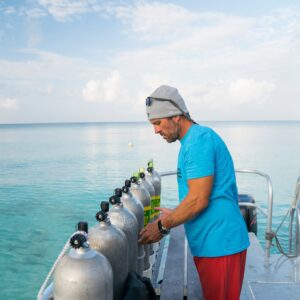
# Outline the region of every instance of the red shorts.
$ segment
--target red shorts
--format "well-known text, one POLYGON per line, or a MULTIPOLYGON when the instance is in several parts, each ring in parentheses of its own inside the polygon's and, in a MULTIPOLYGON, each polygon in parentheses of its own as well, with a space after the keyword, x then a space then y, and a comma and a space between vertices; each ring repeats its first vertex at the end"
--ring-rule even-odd
POLYGON ((241 292, 244 274, 246 259, 246 250, 232 255, 217 257, 194 257, 195 264, 198 272, 202 287, 203 293, 205 300, 238 300, 241 292))

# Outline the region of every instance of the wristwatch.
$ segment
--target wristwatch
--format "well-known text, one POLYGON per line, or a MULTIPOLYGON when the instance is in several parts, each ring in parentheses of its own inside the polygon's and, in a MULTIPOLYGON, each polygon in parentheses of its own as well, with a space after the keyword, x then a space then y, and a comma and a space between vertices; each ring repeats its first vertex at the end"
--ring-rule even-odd
POLYGON ((161 234, 164 236, 170 233, 170 229, 168 229, 162 225, 162 223, 160 219, 158 222, 158 228, 161 234))

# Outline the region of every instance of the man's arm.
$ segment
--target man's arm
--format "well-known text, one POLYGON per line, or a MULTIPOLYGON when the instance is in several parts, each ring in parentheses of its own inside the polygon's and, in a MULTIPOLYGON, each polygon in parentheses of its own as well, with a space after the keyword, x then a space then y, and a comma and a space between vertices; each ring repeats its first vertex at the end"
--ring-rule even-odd
POLYGON ((208 206, 213 183, 213 176, 208 176, 200 178, 192 179, 188 180, 189 191, 187 195, 179 205, 169 214, 161 218, 161 221, 164 227, 169 228, 175 227, 188 221, 196 216, 203 210, 208 206))
MULTIPOLYGON (((213 175, 189 180, 188 182, 189 191, 187 195, 181 203, 173 210, 169 213, 163 215, 160 219, 164 227, 169 228, 175 227, 188 221, 196 216, 203 210, 208 206, 213 183, 213 175)), ((163 238, 158 229, 157 220, 156 222, 150 223, 140 232, 140 237, 139 242, 145 244, 155 242, 163 238)))

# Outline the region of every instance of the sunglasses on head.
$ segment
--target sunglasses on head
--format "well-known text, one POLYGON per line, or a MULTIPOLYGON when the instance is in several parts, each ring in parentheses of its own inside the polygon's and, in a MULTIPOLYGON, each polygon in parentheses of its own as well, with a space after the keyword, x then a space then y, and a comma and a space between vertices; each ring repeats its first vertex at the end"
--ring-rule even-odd
POLYGON ((185 117, 190 118, 189 115, 182 110, 177 103, 170 99, 159 98, 153 97, 147 97, 146 100, 146 106, 150 107, 154 101, 160 101, 162 102, 167 101, 169 102, 179 110, 185 117))

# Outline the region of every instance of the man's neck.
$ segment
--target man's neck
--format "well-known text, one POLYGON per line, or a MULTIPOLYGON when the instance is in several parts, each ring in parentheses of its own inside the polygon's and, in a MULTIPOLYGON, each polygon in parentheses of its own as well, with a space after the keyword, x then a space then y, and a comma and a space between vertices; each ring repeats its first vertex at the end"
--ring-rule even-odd
POLYGON ((185 135, 193 124, 193 122, 183 117, 182 117, 180 121, 180 127, 179 136, 179 140, 181 140, 185 135))

